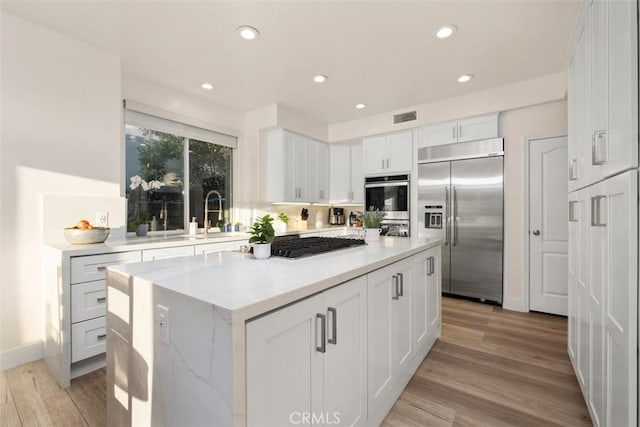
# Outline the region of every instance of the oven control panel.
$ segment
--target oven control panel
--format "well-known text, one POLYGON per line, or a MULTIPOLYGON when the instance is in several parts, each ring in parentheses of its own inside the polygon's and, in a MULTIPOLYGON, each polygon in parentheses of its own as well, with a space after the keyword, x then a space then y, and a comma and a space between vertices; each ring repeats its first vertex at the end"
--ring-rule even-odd
POLYGON ((443 205, 425 205, 424 222, 424 227, 434 229, 443 229, 443 205))

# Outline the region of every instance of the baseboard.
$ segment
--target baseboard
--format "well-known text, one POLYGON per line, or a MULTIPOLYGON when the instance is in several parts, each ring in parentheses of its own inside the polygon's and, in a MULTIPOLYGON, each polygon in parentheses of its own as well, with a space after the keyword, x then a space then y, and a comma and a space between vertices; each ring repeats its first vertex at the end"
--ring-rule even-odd
POLYGON ((0 353, 0 371, 10 369, 20 365, 32 362, 43 358, 44 350, 42 342, 37 342, 25 346, 16 348, 6 351, 0 353))
POLYGON ((503 308, 508 310, 522 312, 529 312, 526 302, 523 298, 513 298, 505 297, 503 300, 503 308))

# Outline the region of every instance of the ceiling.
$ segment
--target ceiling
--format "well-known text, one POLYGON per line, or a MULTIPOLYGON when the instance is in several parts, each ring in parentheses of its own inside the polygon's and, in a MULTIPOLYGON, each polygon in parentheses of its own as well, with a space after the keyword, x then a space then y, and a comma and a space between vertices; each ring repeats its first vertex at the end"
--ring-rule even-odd
POLYGON ((244 112, 278 102, 322 123, 331 124, 564 71, 570 35, 579 4, 578 0, 368 1, 156 1, 18 1, 2 0, 2 10, 90 43, 121 56, 123 70, 210 100, 238 112, 244 112), (250 25, 259 29, 261 36, 252 42, 241 39, 235 30, 239 25, 250 25), (440 41, 434 36, 437 29, 444 24, 455 24, 459 30, 451 37, 440 41), (470 72, 476 77, 464 85, 457 82, 457 76, 470 72), (326 74, 330 79, 323 85, 312 82, 315 74, 326 74), (204 82, 213 83, 214 90, 206 91, 199 86, 204 82), (368 106, 363 111, 353 108, 360 101, 368 106))

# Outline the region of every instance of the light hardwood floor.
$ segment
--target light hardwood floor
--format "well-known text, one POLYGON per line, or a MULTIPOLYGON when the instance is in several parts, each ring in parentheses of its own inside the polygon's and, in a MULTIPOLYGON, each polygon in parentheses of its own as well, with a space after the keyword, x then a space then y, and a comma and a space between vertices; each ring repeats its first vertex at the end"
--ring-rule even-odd
MULTIPOLYGON (((383 423, 383 427, 410 426, 563 426, 592 425, 566 352, 566 319, 542 314, 510 312, 497 307, 444 297, 442 339, 437 342, 383 423)), ((104 368, 74 380, 66 391, 59 388, 41 360, 0 373, 0 426, 104 426, 106 422, 106 389, 104 368)))

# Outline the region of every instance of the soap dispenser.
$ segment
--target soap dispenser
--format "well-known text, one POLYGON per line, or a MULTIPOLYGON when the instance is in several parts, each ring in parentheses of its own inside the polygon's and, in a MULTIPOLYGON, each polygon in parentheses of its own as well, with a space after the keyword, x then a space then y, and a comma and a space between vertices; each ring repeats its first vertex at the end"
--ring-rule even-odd
POLYGON ((196 217, 192 217, 192 221, 189 224, 189 235, 196 235, 197 233, 197 228, 198 224, 196 220, 196 217))

